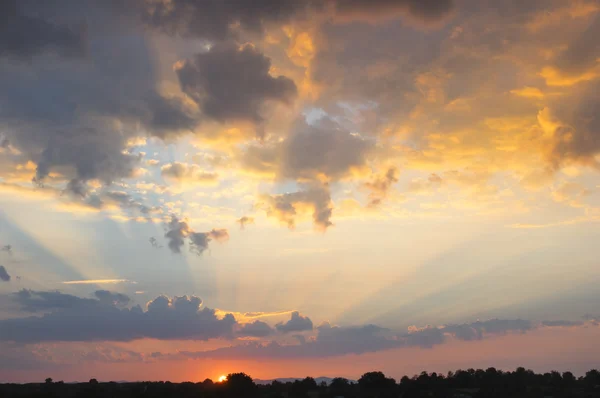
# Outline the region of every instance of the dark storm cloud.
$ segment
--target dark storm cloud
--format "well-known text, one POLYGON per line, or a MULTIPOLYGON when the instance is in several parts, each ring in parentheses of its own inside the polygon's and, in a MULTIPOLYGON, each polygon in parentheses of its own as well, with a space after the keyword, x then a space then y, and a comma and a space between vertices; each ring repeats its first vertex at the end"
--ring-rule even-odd
POLYGON ((284 333, 295 332, 309 331, 313 329, 313 325, 312 321, 308 317, 300 315, 300 312, 294 311, 291 315, 291 319, 284 323, 279 323, 275 325, 276 330, 284 333))
POLYGON ((17 318, 0 320, 0 340, 22 343, 29 343, 55 341, 129 341, 142 338, 204 340, 212 338, 231 338, 236 323, 235 318, 229 313, 222 319, 218 319, 214 310, 200 307, 202 302, 198 297, 188 296, 169 298, 161 295, 149 303, 146 312, 139 305, 132 308, 118 308, 127 302, 124 295, 102 291, 96 293, 97 299, 83 299, 57 292, 42 292, 22 291, 15 295, 15 301, 28 311, 50 311, 39 317, 17 318))
POLYGON ((45 52, 54 52, 62 56, 70 57, 84 55, 86 44, 85 26, 76 26, 61 25, 36 16, 36 8, 29 1, 9 0, 1 0, 0 5, 0 57, 7 56, 27 59, 37 54, 45 52))
POLYGON ((0 280, 4 281, 5 282, 9 282, 11 279, 11 277, 4 266, 0 265, 0 280))
POLYGON ((262 108, 266 101, 273 101, 289 103, 296 94, 297 90, 293 80, 283 76, 274 77, 268 74, 272 61, 249 44, 239 48, 232 44, 218 44, 205 53, 198 54, 192 59, 186 61, 178 67, 177 72, 182 90, 198 103, 204 116, 209 117, 220 122, 233 121, 249 121, 257 123, 263 121, 262 108))
POLYGON ((258 320, 250 323, 243 324, 236 334, 242 337, 266 337, 274 333, 274 329, 266 323, 258 320))
POLYGON ((187 238, 189 241, 190 251, 199 255, 208 249, 209 243, 214 240, 214 241, 223 242, 229 239, 229 235, 227 229, 213 229, 207 232, 196 232, 189 226, 187 222, 179 219, 173 215, 171 220, 166 226, 166 230, 165 237, 168 241, 168 246, 173 253, 181 253, 181 249, 184 245, 187 238))

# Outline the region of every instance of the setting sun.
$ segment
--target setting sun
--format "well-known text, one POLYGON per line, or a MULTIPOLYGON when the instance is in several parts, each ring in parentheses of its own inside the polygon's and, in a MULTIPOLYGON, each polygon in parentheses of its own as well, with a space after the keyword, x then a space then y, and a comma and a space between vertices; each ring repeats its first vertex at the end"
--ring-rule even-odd
POLYGON ((218 382, 225 382, 227 380, 227 376, 223 375, 222 375, 218 378, 218 382))

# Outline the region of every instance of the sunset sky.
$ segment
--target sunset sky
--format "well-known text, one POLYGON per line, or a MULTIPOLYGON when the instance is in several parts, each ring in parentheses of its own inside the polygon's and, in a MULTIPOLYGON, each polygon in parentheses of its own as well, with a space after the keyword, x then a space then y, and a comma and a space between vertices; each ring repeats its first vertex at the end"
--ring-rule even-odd
POLYGON ((570 370, 579 375, 600 365, 600 273, 598 264, 600 231, 600 0, 5 0, 0 2, 0 382, 54 380, 202 380, 241 370, 256 378, 338 376, 356 379, 364 372, 378 369, 398 379, 405 374, 494 366, 501 369, 570 370))

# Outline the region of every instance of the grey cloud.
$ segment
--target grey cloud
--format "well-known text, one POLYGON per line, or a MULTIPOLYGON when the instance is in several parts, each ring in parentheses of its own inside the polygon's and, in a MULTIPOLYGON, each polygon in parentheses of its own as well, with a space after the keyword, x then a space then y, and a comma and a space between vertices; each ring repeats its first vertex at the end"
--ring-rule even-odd
POLYGON ((154 237, 150 237, 149 240, 150 243, 153 248, 162 248, 162 245, 159 244, 157 239, 154 237))
POLYGON ((253 224, 254 224, 255 221, 253 217, 245 216, 242 217, 236 221, 240 226, 241 229, 245 229, 246 225, 253 224))
POLYGON ((266 323, 258 320, 253 322, 241 325, 241 327, 237 333, 239 336, 246 337, 266 337, 270 335, 274 332, 273 328, 266 323))
POLYGON ((216 173, 204 171, 198 166, 194 164, 189 164, 178 162, 172 162, 161 167, 161 176, 167 180, 169 180, 178 183, 188 182, 201 184, 202 183, 211 183, 217 181, 218 177, 216 173))
POLYGON ((168 246, 173 253, 181 253, 181 248, 185 243, 185 239, 190 235, 191 229, 185 221, 180 221, 177 217, 173 216, 171 220, 167 225, 167 230, 164 236, 168 241, 168 246))
POLYGON ((68 294, 64 294, 57 291, 46 292, 44 291, 35 291, 23 289, 12 295, 13 301, 19 305, 22 310, 29 312, 42 312, 51 310, 66 309, 82 309, 95 307, 100 304, 99 300, 88 298, 82 298, 68 294))
MULTIPOLYGON (((37 164, 36 181, 44 182, 51 171, 59 170, 69 182, 68 189, 79 195, 83 194, 82 183, 95 178, 108 183, 120 178, 131 176, 139 163, 140 158, 127 150, 127 141, 132 137, 149 134, 165 137, 183 130, 188 131, 195 122, 195 117, 179 99, 161 96, 156 90, 155 72, 151 66, 153 62, 144 32, 126 18, 119 18, 107 11, 106 2, 89 1, 60 1, 35 5, 36 14, 47 15, 72 23, 87 21, 87 38, 89 45, 84 59, 71 59, 50 56, 44 53, 25 64, 0 61, 0 118, 11 146, 23 153, 23 157, 37 164)), ((18 4, 29 4, 34 7, 32 2, 25 1, 18 4)))
POLYGON ((296 94, 297 90, 293 80, 283 76, 274 77, 268 74, 272 61, 249 44, 239 48, 232 44, 218 44, 205 53, 201 53, 179 65, 177 72, 182 90, 198 103, 204 116, 208 117, 221 122, 234 121, 247 121, 258 123, 263 120, 262 109, 266 102, 271 101, 289 103, 296 94))
POLYGON ((142 20, 148 25, 171 35, 200 38, 212 41, 221 41, 239 37, 242 31, 261 33, 267 24, 284 24, 293 19, 304 18, 313 14, 322 15, 328 13, 332 8, 339 17, 358 19, 380 17, 386 17, 390 14, 402 13, 427 22, 438 20, 449 14, 453 7, 453 0, 377 0, 373 1, 361 0, 256 0, 251 2, 243 0, 214 0, 201 2, 190 0, 176 0, 167 2, 141 3, 142 20))
POLYGON ((580 73, 585 71, 597 64, 597 60, 600 55, 600 46, 597 39, 600 35, 600 17, 596 17, 588 27, 577 37, 569 44, 568 48, 559 55, 555 65, 564 72, 571 73, 580 73))
POLYGON ((256 32, 261 32, 265 24, 274 23, 283 23, 305 10, 311 5, 319 5, 322 0, 256 0, 251 2, 244 0, 213 0, 200 2, 192 0, 177 0, 168 2, 155 2, 143 8, 143 19, 148 25, 153 26, 169 34, 202 38, 209 40, 226 40, 238 36, 239 32, 236 26, 256 32))
POLYGON ((582 326, 584 323, 580 321, 572 321, 558 320, 554 320, 552 321, 544 321, 543 320, 542 325, 548 327, 565 327, 582 326))
POLYGON ((489 320, 473 322, 473 323, 457 325, 447 325, 442 328, 443 332, 450 334, 461 340, 479 340, 483 338, 485 334, 503 334, 511 332, 519 332, 523 333, 530 330, 534 327, 531 321, 519 319, 493 319, 489 320))
POLYGON ((230 313, 221 319, 217 318, 215 311, 207 308, 200 308, 202 302, 198 297, 188 296, 170 298, 163 296, 158 297, 149 303, 146 312, 138 306, 131 308, 118 308, 117 304, 122 305, 125 298, 113 293, 99 293, 99 299, 82 299, 56 292, 29 292, 29 297, 25 294, 19 293, 16 297, 17 303, 24 303, 25 310, 33 305, 36 310, 51 310, 40 317, 16 318, 0 320, 0 340, 22 343, 29 343, 55 341, 129 341, 142 338, 202 340, 214 338, 231 338, 236 323, 235 318, 230 313), (31 304, 31 297, 35 297, 35 303, 31 304))
POLYGON ((11 277, 4 266, 0 265, 0 280, 4 281, 5 282, 9 282, 11 279, 11 277))
POLYGON ((190 250, 195 253, 199 255, 208 249, 209 242, 213 240, 220 242, 223 242, 229 239, 229 235, 227 229, 214 229, 210 231, 203 233, 194 232, 189 235, 190 243, 190 250))
POLYGON ((585 86, 576 98, 564 99, 554 104, 551 109, 553 114, 558 118, 559 124, 553 133, 554 140, 550 160, 556 168, 567 161, 576 161, 588 164, 598 164, 594 158, 596 154, 600 153, 600 114, 598 110, 600 106, 600 82, 594 82, 585 86))
POLYGON ((173 253, 181 253, 181 249, 184 245, 186 239, 189 239, 190 251, 191 251, 199 255, 208 249, 209 243, 214 240, 220 242, 225 241, 229 239, 229 235, 227 229, 213 229, 207 232, 195 232, 186 222, 179 219, 173 215, 171 221, 166 225, 167 231, 164 236, 168 241, 168 246, 173 253))
POLYGON ((28 59, 37 54, 44 52, 54 52, 62 56, 82 56, 85 52, 86 44, 85 26, 77 27, 57 24, 52 21, 37 17, 35 6, 28 1, 4 0, 0 3, 0 57, 5 56, 28 59))
POLYGON ((336 181, 349 176, 353 169, 363 168, 375 149, 375 140, 367 139, 349 131, 340 124, 329 118, 323 118, 310 125, 303 120, 296 122, 287 138, 281 142, 249 146, 243 154, 242 163, 244 167, 259 172, 271 172, 276 174, 278 178, 305 181, 317 181, 325 176, 329 181, 336 181))
POLYGON ((289 345, 284 345, 274 342, 266 344, 254 343, 241 344, 236 346, 201 352, 180 352, 178 356, 195 359, 202 358, 228 359, 251 358, 320 358, 374 352, 402 347, 405 343, 400 340, 391 338, 387 330, 374 325, 369 325, 354 327, 344 327, 332 326, 326 323, 318 327, 315 339, 309 340, 298 338, 299 344, 289 345))
POLYGON ((106 304, 118 307, 125 306, 129 304, 131 300, 127 295, 120 293, 116 293, 105 290, 97 290, 94 294, 97 299, 103 304, 106 304))
POLYGON ((284 323, 279 323, 274 326, 279 331, 284 333, 295 332, 309 331, 313 329, 313 325, 312 321, 308 317, 300 315, 301 314, 296 311, 291 314, 291 319, 284 323))
POLYGON ((307 206, 312 208, 312 216, 314 225, 320 229, 324 230, 333 225, 331 220, 333 209, 329 189, 327 185, 309 185, 303 190, 295 192, 276 195, 263 195, 263 202, 259 206, 263 207, 268 216, 277 218, 280 222, 285 223, 290 229, 295 227, 299 206, 307 206))
POLYGON ((291 135, 283 143, 281 159, 281 169, 280 173, 282 177, 300 179, 314 179, 323 174, 332 180, 337 180, 347 175, 354 168, 360 168, 365 165, 367 157, 374 147, 374 143, 346 130, 332 120, 325 118, 313 125, 309 125, 303 122, 298 123, 291 135))
POLYGON ((416 346, 426 348, 430 348, 436 345, 442 344, 445 340, 444 332, 440 329, 436 327, 428 327, 402 336, 406 345, 409 346, 416 346))
POLYGON ((12 245, 8 244, 9 245, 5 245, 0 248, 0 251, 5 252, 9 254, 12 254, 12 245))
POLYGON ((398 172, 396 168, 392 167, 386 171, 385 175, 376 175, 372 180, 365 183, 364 186, 370 191, 369 198, 369 206, 378 206, 387 196, 393 184, 398 183, 398 172))
POLYGON ((372 17, 389 17, 400 12, 407 14, 412 17, 427 22, 437 21, 448 15, 453 9, 454 4, 453 0, 335 0, 337 14, 344 16, 348 16, 354 19, 362 19, 372 17))

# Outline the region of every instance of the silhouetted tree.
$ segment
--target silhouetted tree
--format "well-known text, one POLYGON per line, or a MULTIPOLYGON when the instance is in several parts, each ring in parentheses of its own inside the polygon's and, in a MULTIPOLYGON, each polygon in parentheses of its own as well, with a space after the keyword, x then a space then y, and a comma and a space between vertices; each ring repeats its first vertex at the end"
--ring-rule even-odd
POLYGON ((232 373, 227 376, 227 380, 223 384, 227 396, 233 398, 246 397, 250 398, 258 396, 258 388, 251 377, 244 373, 232 373))

